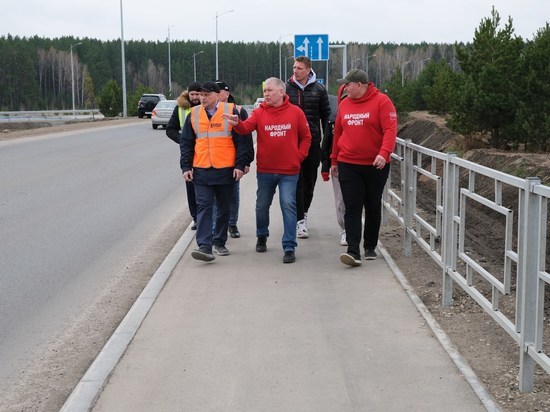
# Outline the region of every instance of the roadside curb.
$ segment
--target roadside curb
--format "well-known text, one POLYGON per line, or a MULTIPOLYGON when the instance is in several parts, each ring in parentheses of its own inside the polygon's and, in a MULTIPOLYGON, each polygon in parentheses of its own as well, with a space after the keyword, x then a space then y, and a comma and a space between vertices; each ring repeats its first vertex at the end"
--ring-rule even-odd
POLYGON ((194 233, 191 229, 191 223, 161 264, 113 334, 104 346, 79 382, 73 390, 60 410, 62 412, 85 412, 91 409, 97 397, 108 380, 109 376, 123 355, 167 281, 175 267, 185 252, 194 237, 194 233))

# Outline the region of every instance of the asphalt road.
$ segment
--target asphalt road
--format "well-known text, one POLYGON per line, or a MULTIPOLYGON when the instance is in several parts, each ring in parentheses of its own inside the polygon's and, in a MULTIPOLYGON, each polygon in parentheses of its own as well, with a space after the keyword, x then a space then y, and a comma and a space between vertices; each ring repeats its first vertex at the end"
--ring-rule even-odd
POLYGON ((131 288, 134 281, 143 284, 154 272, 156 263, 161 261, 190 219, 186 208, 185 191, 178 164, 179 151, 176 145, 166 137, 163 130, 152 130, 149 122, 141 122, 0 142, 0 380, 20 373, 21 367, 32 363, 41 346, 52 341, 75 322, 100 297, 106 301, 119 298, 107 298, 113 285, 121 282, 131 288))

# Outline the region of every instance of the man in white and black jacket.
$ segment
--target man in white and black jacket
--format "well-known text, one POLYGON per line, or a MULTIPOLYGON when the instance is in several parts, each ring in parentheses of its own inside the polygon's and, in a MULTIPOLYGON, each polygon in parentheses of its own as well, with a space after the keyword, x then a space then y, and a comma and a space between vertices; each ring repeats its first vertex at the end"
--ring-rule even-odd
POLYGON ((307 214, 313 198, 314 188, 317 180, 318 170, 321 160, 321 140, 331 112, 327 90, 323 85, 316 81, 316 75, 312 68, 312 62, 308 57, 300 56, 295 59, 293 67, 293 75, 286 83, 286 93, 289 97, 290 103, 297 105, 303 110, 309 123, 312 139, 308 155, 301 165, 300 175, 297 186, 297 237, 303 239, 308 238, 307 214))

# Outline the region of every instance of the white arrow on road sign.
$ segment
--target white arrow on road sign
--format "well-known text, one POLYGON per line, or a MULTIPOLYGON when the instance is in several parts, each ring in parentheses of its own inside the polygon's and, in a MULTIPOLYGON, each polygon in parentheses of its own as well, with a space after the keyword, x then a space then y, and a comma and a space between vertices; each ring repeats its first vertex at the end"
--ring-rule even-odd
POLYGON ((309 57, 308 51, 309 47, 309 39, 306 37, 301 45, 297 47, 297 51, 298 50, 304 53, 304 56, 309 57))
POLYGON ((318 47, 318 56, 323 56, 323 51, 322 44, 323 46, 323 41, 321 37, 319 37, 317 41, 318 47))

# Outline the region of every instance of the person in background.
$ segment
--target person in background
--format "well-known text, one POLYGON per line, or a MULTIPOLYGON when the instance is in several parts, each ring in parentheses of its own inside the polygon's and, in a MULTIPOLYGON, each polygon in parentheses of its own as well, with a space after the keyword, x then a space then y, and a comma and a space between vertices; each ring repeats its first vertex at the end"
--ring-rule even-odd
POLYGON ((296 187, 300 171, 300 165, 307 155, 311 139, 308 122, 304 114, 297 106, 290 104, 285 92, 285 84, 282 80, 273 77, 265 80, 263 92, 265 100, 245 121, 240 121, 237 115, 223 115, 234 127, 235 132, 242 134, 250 133, 256 129, 257 135, 257 154, 256 158, 257 170, 256 229, 257 240, 256 251, 260 253, 266 252, 269 233, 269 211, 275 192, 278 187, 280 206, 283 218, 283 226, 282 247, 284 252, 283 263, 295 263, 296 233, 296 187))
MULTIPOLYGON (((321 149, 322 154, 321 167, 321 174, 323 181, 330 181, 330 175, 331 161, 330 156, 332 152, 333 138, 334 124, 336 117, 338 106, 341 100, 347 96, 344 91, 345 85, 340 85, 337 96, 329 95, 329 100, 331 107, 331 113, 329 120, 323 139, 321 149)), ((334 197, 337 222, 340 228, 339 241, 341 246, 347 246, 344 217, 345 211, 345 207, 342 196, 339 180, 336 176, 332 176, 332 182, 334 197)))
POLYGON ((180 163, 184 180, 194 182, 197 205, 197 226, 196 241, 199 248, 190 255, 195 259, 209 262, 215 259, 214 252, 221 256, 226 256, 230 254, 226 246, 229 217, 229 209, 235 181, 240 179, 244 174, 245 165, 249 162, 249 158, 252 142, 233 132, 232 125, 221 116, 233 114, 238 117, 238 113, 233 104, 219 102, 219 89, 215 82, 206 82, 201 86, 200 93, 201 104, 192 108, 183 125, 180 141, 181 158, 180 163), (218 208, 214 232, 212 228, 212 209, 215 201, 218 208))
MULTIPOLYGON (((192 107, 200 104, 199 95, 201 84, 197 82, 192 82, 188 87, 188 89, 183 91, 177 99, 177 104, 166 127, 166 135, 172 140, 179 145, 180 143, 180 135, 186 117, 192 107)), ((191 228, 192 230, 196 230, 197 210, 194 187, 192 182, 185 182, 186 186, 187 198, 189 211, 193 221, 191 228)))
MULTIPOLYGON (((230 208, 230 213, 228 230, 231 238, 238 238, 241 236, 237 226, 240 202, 240 180, 235 182, 230 208)), ((235 104, 235 99, 231 94, 229 85, 223 81, 216 79, 216 83, 220 89, 219 98, 219 102, 227 102, 235 104)), ((245 120, 249 117, 247 112, 242 106, 234 105, 239 113, 239 117, 241 120, 245 120)), ((249 154, 250 162, 245 166, 244 173, 245 174, 249 173, 250 165, 254 158, 254 152, 253 151, 249 154)), ((252 134, 247 134, 242 136, 243 138, 248 139, 252 142, 252 134)), ((213 210, 214 216, 217 214, 217 208, 215 204, 213 210)), ((250 145, 253 149, 253 144, 250 145)))
POLYGON ((307 156, 302 163, 297 188, 297 237, 303 239, 308 238, 308 211, 312 201, 321 158, 321 141, 323 132, 326 127, 331 110, 326 89, 323 85, 316 81, 316 75, 312 68, 312 62, 308 57, 300 56, 295 59, 293 67, 293 75, 287 82, 286 93, 289 97, 290 103, 299 106, 304 112, 309 123, 312 139, 310 148, 307 156))
POLYGON ((345 206, 345 227, 348 246, 346 252, 340 255, 341 262, 350 266, 361 266, 361 256, 360 249, 363 209, 365 209, 365 222, 363 236, 364 257, 368 260, 377 259, 375 249, 377 245, 381 220, 381 199, 390 168, 390 156, 396 146, 397 128, 397 116, 395 107, 389 97, 378 90, 373 83, 369 83, 366 72, 358 69, 352 69, 338 83, 343 84, 347 97, 340 102, 336 119, 331 160, 331 173, 339 179, 340 185, 345 206))

